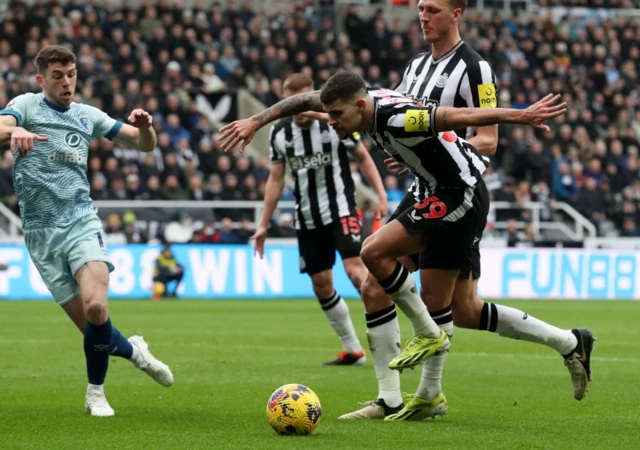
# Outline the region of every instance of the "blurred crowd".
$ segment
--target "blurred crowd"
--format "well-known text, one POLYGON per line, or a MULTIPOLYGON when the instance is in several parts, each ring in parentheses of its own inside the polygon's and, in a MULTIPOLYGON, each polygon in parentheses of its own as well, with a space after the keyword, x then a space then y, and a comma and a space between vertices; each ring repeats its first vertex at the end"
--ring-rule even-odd
MULTIPOLYGON (((143 0, 139 9, 105 7, 94 1, 72 0, 63 5, 47 0, 38 0, 28 8, 20 1, 12 0, 0 13, 0 109, 15 95, 36 90, 34 56, 44 44, 68 44, 78 54, 78 83, 76 99, 102 109, 116 119, 125 120, 132 108, 143 107, 152 114, 159 141, 155 151, 145 155, 101 139, 92 142, 88 173, 93 199, 135 200, 178 199, 262 200, 269 171, 269 160, 221 153, 216 129, 199 112, 194 95, 247 89, 268 106, 282 97, 282 78, 298 70, 310 74, 318 87, 339 67, 359 73, 373 86, 394 87, 404 67, 413 55, 428 50, 417 21, 406 27, 396 18, 385 16, 381 10, 371 18, 361 18, 357 6, 349 6, 343 22, 345 33, 335 33, 333 0, 319 2, 307 0, 265 8, 250 0, 224 3, 196 1, 194 8, 184 8, 179 0, 143 0)), ((640 25, 633 18, 592 15, 555 19, 549 14, 537 14, 527 21, 517 15, 507 18, 467 9, 460 26, 461 36, 490 63, 498 79, 500 106, 523 108, 550 92, 562 93, 571 108, 568 115, 549 124, 553 131, 545 133, 512 126, 501 127, 499 147, 485 178, 495 200, 518 202, 542 201, 549 207, 541 213, 544 220, 552 219, 555 201, 568 202, 599 227, 602 234, 640 235, 640 187, 638 159, 640 128, 640 25)), ((411 179, 386 173, 379 151, 374 153, 391 201, 401 199, 411 179)), ((11 157, 7 151, 0 161, 0 199, 15 209, 11 177, 11 157)), ((525 210, 498 210, 491 220, 528 222, 531 218, 525 210)), ((631 0, 600 0, 594 4, 625 6, 631 0)), ((237 223, 254 217, 224 215, 237 223)), ((354 163, 351 170, 358 181, 364 182, 354 163)), ((291 190, 285 190, 284 199, 293 199, 291 190)))

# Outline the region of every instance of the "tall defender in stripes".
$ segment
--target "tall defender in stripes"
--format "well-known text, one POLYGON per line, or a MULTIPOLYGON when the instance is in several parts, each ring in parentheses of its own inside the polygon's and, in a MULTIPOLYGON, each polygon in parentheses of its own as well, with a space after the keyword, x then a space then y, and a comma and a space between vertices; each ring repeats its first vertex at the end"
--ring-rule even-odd
MULTIPOLYGON (((420 0, 417 6, 424 39, 431 44, 432 52, 417 55, 407 64, 396 90, 409 95, 425 104, 455 107, 495 108, 497 104, 497 92, 494 75, 488 63, 461 39, 458 28, 459 21, 466 7, 466 0, 420 0)), ((455 285, 451 305, 447 305, 437 290, 431 289, 438 284, 428 276, 439 277, 438 273, 430 272, 423 280, 421 294, 423 300, 440 325, 451 337, 454 326, 496 332, 501 336, 547 345, 560 353, 571 375, 574 397, 579 400, 584 397, 589 380, 591 341, 590 333, 582 329, 559 329, 513 308, 481 301, 476 292, 481 271, 479 246, 483 231, 479 229, 474 243, 471 270, 461 272, 455 285)), ((407 404, 407 409, 436 409, 435 400, 441 396, 442 390, 440 382, 445 355, 425 361, 423 374, 415 399, 407 404)), ((498 136, 497 126, 492 125, 456 130, 460 136, 464 136, 482 155, 491 156, 496 152, 498 136)), ((415 200, 417 184, 414 184, 389 220, 402 213, 415 200)), ((401 263, 412 272, 419 268, 419 255, 401 258, 401 263)), ((386 161, 392 168, 398 165, 392 157, 386 161)), ((446 400, 439 407, 446 410, 446 400)))
POLYGON ((86 176, 89 145, 92 138, 106 137, 144 152, 152 152, 157 142, 150 114, 137 108, 129 116, 130 125, 121 123, 95 108, 73 102, 77 73, 75 55, 63 46, 45 46, 36 57, 38 72, 36 79, 44 92, 37 94, 25 94, 14 98, 0 114, 0 145, 10 141, 15 161, 14 178, 25 234, 25 242, 31 258, 55 300, 84 335, 84 346, 88 383, 85 399, 85 411, 93 416, 113 416, 114 412, 105 397, 104 386, 110 355, 126 358, 164 387, 173 384, 173 376, 168 366, 159 361, 149 352, 147 343, 138 335, 126 340, 110 322, 107 296, 109 273, 114 268, 102 240, 102 225, 89 194, 89 183, 86 176))
MULTIPOLYGON (((449 303, 460 270, 470 270, 473 244, 477 229, 485 227, 488 210, 488 195, 480 174, 486 163, 474 147, 451 131, 469 126, 502 123, 517 123, 547 129, 543 121, 566 113, 566 104, 555 105, 560 96, 549 96, 525 110, 504 109, 452 108, 423 105, 417 101, 394 91, 383 89, 366 90, 363 80, 356 74, 341 72, 331 77, 322 90, 293 96, 250 118, 234 122, 221 129, 223 148, 228 151, 238 146, 242 150, 251 140, 259 128, 274 120, 306 111, 327 111, 329 123, 342 139, 354 132, 368 132, 385 152, 409 167, 418 180, 418 191, 423 193, 419 200, 365 241, 361 256, 370 273, 363 286, 381 287, 407 316, 413 327, 414 335, 399 355, 389 363, 389 368, 401 371, 448 351, 450 342, 446 333, 429 314, 409 273, 397 260, 418 250, 421 254, 421 273, 437 270, 440 276, 436 288, 449 303)), ((441 405, 447 407, 441 394, 433 409, 415 409, 388 415, 389 420, 443 413, 441 405)))
MULTIPOLYGON (((362 240, 361 225, 356 212, 355 188, 349 165, 349 152, 357 160, 365 176, 378 195, 379 201, 375 213, 378 217, 385 215, 387 210, 386 194, 379 174, 368 152, 355 133, 342 139, 325 123, 302 116, 294 116, 282 120, 271 129, 271 159, 272 165, 266 189, 265 206, 257 231, 253 237, 256 241, 256 252, 262 257, 269 222, 281 196, 284 185, 285 165, 289 165, 295 184, 296 209, 295 220, 300 256, 300 272, 310 274, 314 291, 329 322, 340 339, 344 350, 332 361, 324 363, 328 365, 362 365, 366 360, 365 353, 354 330, 347 304, 334 288, 332 268, 335 262, 336 249, 340 254, 347 274, 358 291, 368 273, 360 257, 362 240)), ((288 76, 283 85, 285 98, 313 90, 313 80, 306 75, 299 73, 288 76)), ((392 301, 385 295, 372 301, 383 302, 381 307, 393 307, 392 301)))

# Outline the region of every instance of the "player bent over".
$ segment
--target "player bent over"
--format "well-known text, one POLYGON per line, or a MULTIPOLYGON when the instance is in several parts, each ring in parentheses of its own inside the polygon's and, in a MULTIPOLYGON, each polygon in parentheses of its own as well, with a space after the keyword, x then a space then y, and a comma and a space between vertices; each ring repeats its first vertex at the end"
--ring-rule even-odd
MULTIPOLYGON (((430 287, 448 307, 460 271, 470 269, 477 230, 484 228, 488 209, 488 196, 481 175, 488 163, 473 146, 449 130, 500 123, 519 123, 546 129, 542 121, 565 114, 566 104, 554 105, 560 96, 549 96, 523 111, 508 109, 473 109, 426 106, 397 92, 384 89, 366 89, 363 79, 354 74, 342 72, 333 76, 320 91, 292 97, 251 118, 235 122, 222 129, 225 149, 233 148, 242 141, 241 147, 251 140, 256 130, 271 120, 309 110, 318 111, 327 110, 329 122, 341 138, 356 131, 371 133, 380 148, 410 169, 417 177, 416 202, 408 207, 398 219, 389 223, 365 241, 361 255, 371 275, 365 283, 382 286, 413 324, 414 335, 399 355, 388 364, 390 368, 401 370, 412 367, 430 358, 446 353, 450 346, 447 334, 429 314, 416 289, 409 272, 396 259, 417 252, 421 252, 421 279, 429 278, 434 283, 430 287)), ((447 409, 446 400, 440 391, 423 405, 417 397, 399 413, 388 416, 388 420, 418 419, 441 414, 447 409)), ((431 375, 440 384, 444 359, 431 375)))
POLYGON ((32 260, 54 298, 84 335, 84 348, 88 378, 85 406, 86 411, 94 416, 114 416, 114 411, 107 401, 103 389, 110 355, 123 357, 165 387, 174 383, 170 368, 152 356, 143 337, 133 336, 127 340, 111 323, 107 303, 109 273, 114 268, 104 245, 101 222, 89 194, 89 185, 86 174, 90 140, 95 137, 105 137, 146 152, 154 150, 157 139, 151 126, 152 116, 139 108, 129 115, 130 125, 118 122, 94 107, 72 102, 77 80, 76 56, 64 46, 45 46, 36 57, 38 72, 36 79, 44 92, 37 94, 25 94, 14 98, 0 114, 0 144, 9 141, 14 155, 14 182, 22 218, 26 244, 32 260))

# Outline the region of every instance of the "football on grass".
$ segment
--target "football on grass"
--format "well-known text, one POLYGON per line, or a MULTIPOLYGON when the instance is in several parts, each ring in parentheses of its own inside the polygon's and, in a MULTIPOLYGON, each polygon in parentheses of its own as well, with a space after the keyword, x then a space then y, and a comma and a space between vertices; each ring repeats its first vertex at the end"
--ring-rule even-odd
POLYGON ((318 397, 313 391, 304 385, 296 384, 287 384, 277 389, 270 397, 268 402, 266 411, 268 421, 272 428, 280 435, 309 435, 317 428, 322 414, 321 405, 318 397))

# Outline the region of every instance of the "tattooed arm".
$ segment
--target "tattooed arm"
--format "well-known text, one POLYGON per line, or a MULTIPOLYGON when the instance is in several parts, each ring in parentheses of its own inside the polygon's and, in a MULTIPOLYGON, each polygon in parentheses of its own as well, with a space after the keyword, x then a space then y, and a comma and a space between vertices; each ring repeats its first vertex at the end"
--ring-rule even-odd
POLYGON ((258 130, 262 127, 273 121, 286 117, 308 111, 324 112, 320 98, 320 91, 307 92, 291 96, 277 103, 264 111, 249 118, 235 121, 227 125, 220 129, 220 138, 221 146, 225 152, 237 147, 241 151, 249 144, 258 130))
POLYGON ((253 116, 252 119, 256 120, 260 128, 273 121, 286 117, 308 111, 325 112, 320 101, 320 90, 297 94, 282 100, 264 111, 253 116))
POLYGON ((524 110, 505 108, 463 108, 437 107, 435 114, 435 127, 437 132, 455 130, 472 126, 483 126, 503 123, 528 125, 540 129, 548 130, 548 126, 544 125, 544 121, 565 114, 567 110, 566 103, 556 104, 560 98, 559 94, 555 96, 551 94, 524 110))

